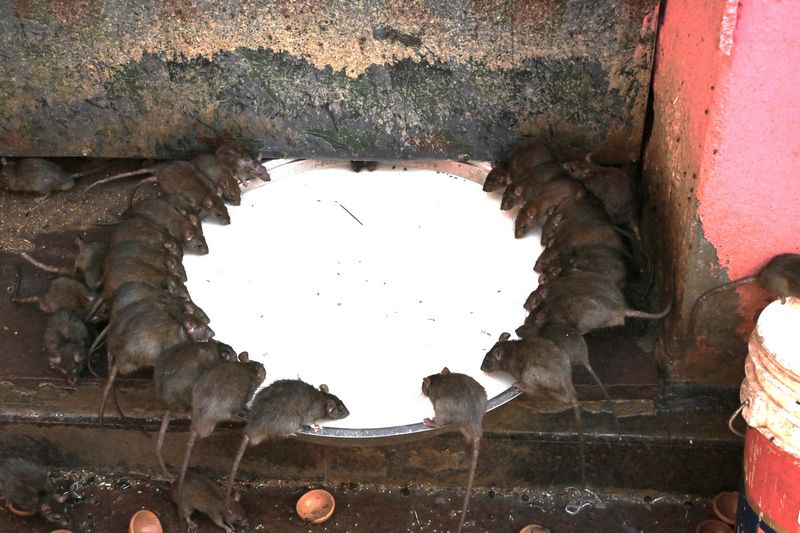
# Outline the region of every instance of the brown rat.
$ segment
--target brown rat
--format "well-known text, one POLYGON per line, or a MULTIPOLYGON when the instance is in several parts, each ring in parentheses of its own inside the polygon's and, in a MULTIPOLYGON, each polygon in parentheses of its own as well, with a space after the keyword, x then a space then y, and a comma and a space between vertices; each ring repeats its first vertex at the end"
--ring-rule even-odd
POLYGON ((543 301, 553 294, 557 294, 565 292, 578 292, 585 288, 591 288, 597 290, 606 292, 619 293, 619 298, 623 298, 617 284, 602 275, 594 273, 578 272, 574 272, 557 278, 547 283, 541 284, 531 293, 523 306, 526 310, 530 311, 537 308, 543 301))
POLYGON ((600 166, 593 163, 588 155, 586 161, 575 161, 564 163, 563 167, 570 175, 579 180, 600 200, 614 224, 630 228, 639 240, 638 222, 639 218, 633 180, 627 173, 617 168, 600 166))
POLYGON ((425 426, 437 427, 451 425, 458 427, 472 449, 472 455, 463 506, 457 532, 462 530, 475 477, 482 434, 482 421, 487 409, 487 396, 485 390, 476 380, 464 374, 451 373, 446 366, 440 373, 424 377, 422 384, 422 393, 430 399, 434 409, 434 419, 424 419, 425 426))
POLYGON ((541 164, 554 161, 554 155, 547 145, 536 139, 526 139, 515 146, 510 152, 505 165, 509 173, 510 181, 515 181, 521 177, 527 171, 541 164))
POLYGON ((505 187, 510 183, 510 176, 505 163, 501 163, 495 164, 487 175, 483 185, 483 191, 488 192, 493 192, 505 187))
POLYGON ((45 293, 37 296, 23 297, 18 297, 19 285, 19 276, 17 280, 13 298, 14 303, 36 303, 39 309, 45 313, 53 313, 60 310, 68 311, 79 316, 86 316, 97 300, 98 296, 87 288, 83 283, 75 279, 61 276, 51 280, 45 293))
POLYGON ((101 426, 108 396, 114 384, 117 374, 128 374, 141 368, 152 367, 160 355, 170 347, 189 340, 203 341, 212 338, 215 333, 208 326, 192 315, 185 314, 179 320, 160 306, 128 306, 119 312, 115 319, 110 322, 108 331, 107 356, 109 367, 109 372, 103 392, 99 415, 101 426))
POLYGON ((350 161, 351 168, 354 172, 358 173, 362 170, 366 170, 370 172, 374 171, 378 166, 378 161, 374 161, 368 160, 369 161, 358 160, 350 161))
POLYGON ((223 166, 227 167, 242 184, 253 179, 258 179, 264 181, 270 181, 270 177, 266 169, 261 164, 261 158, 251 158, 243 151, 236 146, 230 143, 224 143, 215 150, 214 156, 223 166))
POLYGON ((241 204, 241 191, 239 183, 233 174, 232 170, 220 163, 216 157, 211 154, 199 154, 191 159, 191 161, 199 171, 199 176, 209 189, 214 190, 227 202, 233 205, 237 206, 241 204))
POLYGON ((79 250, 72 267, 58 267, 46 264, 38 261, 25 251, 21 255, 24 259, 33 265, 42 270, 62 276, 78 277, 80 275, 86 285, 89 289, 96 290, 100 285, 102 281, 102 262, 106 252, 107 246, 105 243, 87 243, 79 237, 74 240, 79 250))
POLYGON ((191 472, 188 472, 182 490, 178 490, 177 486, 173 486, 170 493, 177 506, 179 515, 187 523, 189 532, 196 532, 198 525, 190 519, 194 511, 198 511, 209 517, 213 523, 228 533, 233 533, 238 526, 246 528, 248 524, 245 511, 239 503, 240 498, 238 492, 234 491, 232 501, 226 502, 226 496, 224 491, 217 483, 210 479, 191 472))
POLYGON ((560 204, 569 199, 576 199, 583 198, 587 192, 584 186, 576 180, 565 178, 556 178, 544 184, 536 196, 525 203, 518 213, 515 220, 515 238, 523 238, 526 233, 552 213, 560 204))
POLYGON ((526 202, 538 195, 545 184, 552 180, 559 179, 570 178, 558 162, 546 162, 524 171, 518 178, 512 180, 506 188, 501 201, 501 210, 508 210, 521 203, 526 202))
POLYGON ((540 257, 534 269, 541 272, 540 283, 546 283, 562 276, 577 272, 585 272, 600 275, 622 287, 626 284, 629 274, 627 261, 624 255, 617 250, 600 244, 569 249, 564 254, 557 254, 554 260, 547 262, 540 257))
POLYGON ((53 483, 49 476, 47 469, 40 465, 27 459, 16 457, 11 457, 4 460, 0 465, 0 494, 18 510, 35 514, 39 513, 50 522, 54 523, 63 528, 70 527, 64 504, 68 498, 68 494, 57 494, 53 483))
POLYGON ((226 361, 213 367, 203 374, 192 389, 192 414, 191 429, 179 475, 178 494, 180 494, 194 443, 198 437, 203 438, 210 436, 217 424, 236 416, 244 416, 247 412, 247 405, 256 389, 265 378, 266 374, 263 364, 250 360, 246 351, 239 355, 240 362, 226 361))
POLYGON ((580 366, 584 368, 592 377, 600 389, 605 399, 614 418, 615 429, 619 436, 619 426, 618 419, 615 412, 613 403, 605 387, 591 366, 589 361, 588 352, 588 347, 583 336, 576 330, 568 326, 554 324, 544 325, 539 332, 539 337, 544 338, 549 340, 559 347, 569 358, 572 367, 580 366))
POLYGON ((9 191, 48 195, 57 191, 66 191, 73 188, 75 179, 96 171, 95 170, 79 173, 68 174, 58 165, 48 160, 37 158, 26 158, 10 161, 3 158, 0 161, 0 181, 9 191))
POLYGON ((182 214, 167 200, 160 198, 150 198, 135 203, 124 215, 128 218, 139 217, 158 225, 168 234, 180 242, 186 248, 199 255, 208 254, 208 247, 203 234, 202 228, 196 216, 182 214))
POLYGON ((691 336, 695 337, 695 322, 697 309, 709 296, 723 290, 754 282, 767 292, 771 298, 780 298, 785 304, 785 297, 800 297, 800 254, 785 253, 777 255, 772 258, 754 275, 740 278, 707 290, 696 300, 691 310, 689 323, 691 336))
POLYGON ((662 312, 650 313, 627 308, 623 299, 619 297, 618 291, 602 290, 591 287, 583 287, 580 291, 573 293, 569 290, 559 291, 546 300, 533 312, 526 319, 525 324, 518 329, 518 335, 523 336, 537 335, 538 329, 547 324, 559 324, 573 327, 582 334, 598 329, 624 325, 626 317, 631 317, 649 319, 660 319, 666 316, 672 308, 670 303, 662 312))
POLYGON ((316 388, 300 379, 284 379, 276 381, 259 391, 253 399, 246 417, 246 425, 243 431, 243 437, 231 469, 226 494, 230 494, 242 456, 249 445, 255 446, 268 439, 285 437, 293 435, 304 425, 309 425, 318 430, 316 422, 320 420, 338 420, 349 416, 349 410, 338 397, 330 393, 327 386, 323 384, 316 388))
POLYGON ((113 247, 109 251, 104 262, 103 278, 104 278, 102 295, 105 300, 109 300, 117 289, 127 282, 144 282, 156 288, 168 290, 174 294, 187 294, 183 283, 187 277, 182 262, 166 251, 153 246, 145 242, 130 241, 113 247))
POLYGON ((156 183, 164 195, 179 195, 185 197, 197 209, 201 219, 210 215, 223 224, 230 223, 229 215, 221 197, 217 196, 216 192, 209 189, 198 175, 199 171, 193 164, 187 161, 170 161, 155 164, 149 167, 104 178, 93 183, 84 189, 83 195, 96 186, 114 181, 119 179, 148 174, 153 176, 141 180, 131 193, 131 203, 138 187, 150 183, 156 183))
POLYGON ((236 360, 236 354, 229 345, 216 341, 210 340, 206 342, 187 341, 176 345, 168 349, 157 358, 153 376, 157 397, 166 408, 162 418, 162 422, 157 442, 156 452, 163 474, 169 475, 162 456, 163 442, 169 425, 171 409, 190 409, 192 388, 199 379, 201 375, 214 366, 226 360, 236 360))
POLYGON ((82 319, 67 311, 61 310, 49 315, 44 334, 44 344, 49 357, 50 367, 59 371, 64 375, 70 385, 75 385, 87 362, 89 342, 89 333, 82 319))
POLYGON ((180 242, 170 235, 161 227, 147 220, 138 217, 124 220, 120 223, 116 224, 109 238, 108 247, 111 248, 121 243, 129 241, 141 241, 157 245, 162 247, 179 259, 183 258, 184 251, 180 242))
POLYGON ((584 441, 580 410, 572 380, 570 357, 551 340, 539 337, 531 337, 518 340, 509 340, 510 333, 502 333, 498 341, 486 354, 480 368, 485 372, 503 371, 511 375, 516 381, 514 387, 526 394, 534 395, 541 391, 560 402, 566 403, 572 406, 578 429, 581 461, 580 466, 581 485, 585 487, 585 458, 584 441))

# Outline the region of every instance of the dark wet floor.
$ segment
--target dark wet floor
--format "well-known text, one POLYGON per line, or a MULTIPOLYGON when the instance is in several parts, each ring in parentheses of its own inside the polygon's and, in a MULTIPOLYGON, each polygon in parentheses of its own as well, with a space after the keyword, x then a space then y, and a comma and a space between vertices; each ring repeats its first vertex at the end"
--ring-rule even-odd
MULTIPOLYGON (((509 490, 478 490, 473 496, 464 532, 516 533, 527 524, 537 523, 546 526, 554 533, 602 532, 607 533, 667 532, 672 533, 691 532, 697 523, 713 516, 708 500, 687 497, 641 494, 582 493, 586 505, 575 515, 564 510, 567 505, 581 505, 581 493, 576 490, 555 489, 543 492, 509 490)), ((295 513, 295 501, 310 487, 297 484, 241 484, 242 504, 248 515, 249 527, 236 531, 292 532, 419 532, 442 533, 455 531, 463 493, 449 490, 396 487, 363 486, 352 484, 325 486, 334 496, 336 503, 334 515, 323 525, 313 526, 301 522, 295 513)), ((186 531, 185 523, 181 523, 171 501, 167 483, 136 476, 105 476, 81 471, 65 473, 60 479, 59 487, 65 490, 71 485, 83 499, 70 505, 74 532, 124 532, 133 513, 144 507, 158 514, 166 533, 186 531)), ((0 532, 49 533, 53 528, 40 517, 20 518, 3 509, 0 513, 0 532)), ((194 514, 200 532, 222 531, 205 517, 194 514)))

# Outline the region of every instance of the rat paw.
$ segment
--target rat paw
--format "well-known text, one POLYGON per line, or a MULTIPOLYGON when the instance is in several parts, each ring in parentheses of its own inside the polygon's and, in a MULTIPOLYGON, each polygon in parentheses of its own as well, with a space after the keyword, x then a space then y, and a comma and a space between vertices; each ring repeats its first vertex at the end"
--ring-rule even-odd
POLYGON ((432 427, 433 428, 438 427, 438 425, 435 421, 434 419, 428 418, 424 418, 423 420, 423 424, 428 427, 432 427))
POLYGON ((316 433, 319 433, 322 429, 322 427, 318 424, 313 424, 310 426, 312 430, 313 431, 316 433))

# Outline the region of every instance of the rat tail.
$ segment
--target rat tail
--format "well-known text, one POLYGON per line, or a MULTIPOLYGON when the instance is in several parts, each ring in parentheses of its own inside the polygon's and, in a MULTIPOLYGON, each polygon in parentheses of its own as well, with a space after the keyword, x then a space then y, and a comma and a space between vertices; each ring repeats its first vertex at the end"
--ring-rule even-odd
POLYGON ((642 311, 627 309, 624 313, 626 317, 642 318, 647 319, 660 319, 665 317, 671 310, 672 306, 671 301, 665 309, 659 312, 655 313, 650 313, 642 311))
POLYGON ((239 464, 249 444, 250 440, 248 435, 244 433, 241 443, 234 460, 226 487, 226 491, 224 503, 224 509, 227 514, 228 508, 229 510, 230 498, 233 490, 233 486, 237 470, 238 470, 239 464))
POLYGON ((67 276, 73 275, 73 270, 69 268, 63 267, 57 267, 50 265, 45 264, 40 262, 34 258, 26 252, 22 252, 21 255, 26 261, 40 269, 52 273, 67 276))
POLYGON ((465 520, 471 493, 473 488, 474 480, 478 462, 480 443, 481 438, 479 433, 472 441, 472 456, 468 480, 459 524, 457 529, 457 533, 461 533, 465 520))
POLYGON ((90 190, 97 186, 114 181, 119 179, 153 173, 151 168, 147 168, 137 170, 125 173, 119 174, 102 179, 94 182, 88 186, 83 190, 81 194, 84 195, 90 190))
POLYGON ((584 435, 581 417, 580 405, 576 399, 572 399, 572 404, 573 410, 576 421, 578 431, 580 452, 580 468, 581 488, 585 490, 586 484, 586 470, 585 447, 584 435))
POLYGON ((706 298, 718 292, 726 289, 735 287, 752 282, 756 280, 756 276, 747 276, 709 289, 699 296, 692 307, 689 320, 689 326, 690 338, 695 338, 695 327, 697 310, 702 304, 706 298))
POLYGON ((589 373, 600 388, 605 400, 607 403, 614 419, 615 428, 618 438, 621 438, 620 433, 619 422, 616 413, 614 409, 614 405, 604 385, 596 374, 592 367, 588 363, 583 366, 589 373))

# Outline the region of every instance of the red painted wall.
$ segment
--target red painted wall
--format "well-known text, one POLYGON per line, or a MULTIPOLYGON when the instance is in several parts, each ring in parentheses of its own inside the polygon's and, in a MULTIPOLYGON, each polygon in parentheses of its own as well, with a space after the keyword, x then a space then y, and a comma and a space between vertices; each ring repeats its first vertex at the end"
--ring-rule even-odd
POLYGON ((738 306, 730 294, 718 297, 704 309, 702 335, 693 338, 687 323, 694 301, 703 291, 725 280, 753 274, 775 254, 800 251, 800 2, 784 0, 711 0, 703 1, 665 0, 659 31, 653 82, 653 128, 645 153, 643 178, 649 207, 645 223, 656 238, 649 243, 658 267, 660 294, 672 297, 674 312, 665 320, 659 360, 669 379, 714 385, 737 385, 742 377, 747 334, 752 330, 755 311, 765 304, 763 292, 751 287, 742 287, 738 306))
MULTIPOLYGON (((717 44, 718 64, 713 69, 718 75, 708 116, 708 124, 701 150, 700 171, 697 188, 698 210, 705 236, 716 248, 720 265, 725 265, 732 279, 752 274, 777 253, 800 252, 800 2, 772 0, 726 1, 717 44)), ((684 8, 691 3, 669 2, 668 8, 684 8)), ((704 108, 692 107, 692 116, 704 116, 704 108)), ((749 318, 753 315, 745 310, 744 317, 749 318)), ((705 88, 697 86, 696 91, 705 92, 705 88)), ((750 301, 747 308, 758 304, 750 301)))

